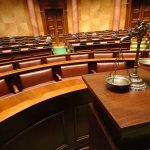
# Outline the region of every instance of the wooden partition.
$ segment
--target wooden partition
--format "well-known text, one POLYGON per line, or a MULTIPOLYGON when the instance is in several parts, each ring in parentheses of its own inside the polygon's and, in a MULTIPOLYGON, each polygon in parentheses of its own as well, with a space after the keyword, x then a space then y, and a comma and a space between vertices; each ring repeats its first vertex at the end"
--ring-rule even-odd
POLYGON ((87 107, 90 100, 90 96, 87 91, 84 82, 80 79, 75 79, 73 80, 69 80, 47 85, 22 92, 14 96, 11 96, 1 99, 0 104, 0 132, 1 136, 0 143, 0 149, 3 150, 30 150, 34 149, 39 150, 44 149, 42 150, 67 149, 77 149, 82 148, 88 145, 88 120, 87 107))

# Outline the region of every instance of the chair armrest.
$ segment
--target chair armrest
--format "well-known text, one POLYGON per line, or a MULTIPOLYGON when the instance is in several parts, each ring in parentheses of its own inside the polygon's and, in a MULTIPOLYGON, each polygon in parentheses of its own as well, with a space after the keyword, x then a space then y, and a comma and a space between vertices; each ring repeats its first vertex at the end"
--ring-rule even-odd
POLYGON ((56 73, 56 77, 57 77, 60 82, 62 79, 61 75, 57 74, 56 73))
POLYGON ((92 73, 96 73, 96 71, 92 69, 91 71, 92 73))
POLYGON ((19 92, 19 89, 18 88, 14 83, 13 88, 14 92, 17 93, 19 92))

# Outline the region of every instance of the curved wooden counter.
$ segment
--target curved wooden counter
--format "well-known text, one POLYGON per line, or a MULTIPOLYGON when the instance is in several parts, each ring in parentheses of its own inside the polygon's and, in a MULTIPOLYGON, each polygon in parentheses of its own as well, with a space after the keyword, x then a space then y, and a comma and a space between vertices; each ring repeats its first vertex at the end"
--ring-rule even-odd
POLYGON ((88 104, 90 101, 90 96, 84 83, 81 77, 80 78, 76 78, 58 82, 50 84, 46 84, 29 89, 21 92, 17 94, 4 97, 0 99, 0 136, 1 134, 0 143, 0 150, 34 150, 45 150, 78 149, 88 146, 88 138, 89 140, 88 131, 88 104))
POLYGON ((71 92, 84 89, 86 88, 86 86, 82 79, 83 78, 74 78, 76 79, 71 79, 54 83, 49 84, 45 84, 45 85, 29 89, 30 90, 25 90, 17 94, 8 96, 9 97, 1 98, 0 99, 0 122, 1 122, 16 114, 17 113, 34 105, 41 102, 52 98, 58 96, 71 92))

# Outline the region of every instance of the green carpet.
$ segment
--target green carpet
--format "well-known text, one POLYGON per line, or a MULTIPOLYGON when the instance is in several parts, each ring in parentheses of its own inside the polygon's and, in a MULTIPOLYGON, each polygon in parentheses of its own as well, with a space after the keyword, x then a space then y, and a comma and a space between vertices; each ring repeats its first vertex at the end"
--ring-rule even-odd
POLYGON ((54 55, 63 54, 67 54, 68 52, 67 53, 67 48, 63 46, 56 46, 58 47, 54 47, 52 50, 54 55))
MULTIPOLYGON (((131 40, 130 49, 131 50, 137 50, 137 42, 134 41, 133 43, 131 40)), ((145 50, 146 46, 146 43, 145 45, 146 41, 142 41, 140 46, 140 50, 145 50)))

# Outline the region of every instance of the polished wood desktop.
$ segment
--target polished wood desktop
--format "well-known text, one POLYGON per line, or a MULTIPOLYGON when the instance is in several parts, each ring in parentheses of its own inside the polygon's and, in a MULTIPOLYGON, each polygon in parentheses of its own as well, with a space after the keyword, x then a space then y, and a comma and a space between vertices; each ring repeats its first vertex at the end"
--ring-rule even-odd
MULTIPOLYGON (((94 102, 94 106, 91 106, 91 112, 93 112, 93 117, 98 118, 96 122, 99 120, 102 120, 99 122, 104 122, 104 128, 108 128, 104 131, 108 131, 107 138, 106 143, 112 145, 107 149, 124 149, 132 149, 145 148, 150 147, 150 114, 150 87, 149 89, 150 81, 150 72, 139 69, 139 74, 142 79, 148 84, 148 88, 144 91, 138 91, 118 92, 111 90, 107 88, 106 78, 109 74, 108 72, 89 75, 82 76, 90 92, 92 93, 94 102), (109 142, 111 138, 113 142, 109 142), (111 134, 108 136, 109 132, 111 134)), ((95 138, 101 143, 98 135, 96 136, 92 134, 94 138, 93 141, 91 138, 91 144, 92 150, 96 150, 101 149, 100 145, 97 141, 97 145, 93 142, 95 138)), ((122 74, 127 75, 126 69, 123 71, 117 71, 118 74, 122 74)), ((94 132, 94 125, 92 125, 90 133, 94 132)), ((103 129, 102 128, 99 124, 99 128, 103 129)))

